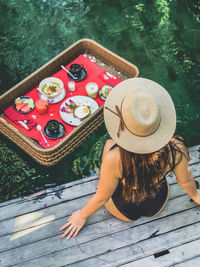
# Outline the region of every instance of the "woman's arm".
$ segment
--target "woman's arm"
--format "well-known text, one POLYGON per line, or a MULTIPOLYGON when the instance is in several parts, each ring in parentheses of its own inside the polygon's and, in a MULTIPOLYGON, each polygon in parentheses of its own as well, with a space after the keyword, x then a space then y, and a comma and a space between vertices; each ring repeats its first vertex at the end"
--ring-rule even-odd
POLYGON ((69 217, 68 222, 59 229, 61 231, 65 229, 67 230, 64 233, 60 238, 64 238, 68 233, 68 240, 71 236, 75 237, 84 225, 88 217, 90 216, 103 206, 108 200, 114 191, 117 186, 119 178, 118 167, 118 163, 116 159, 116 152, 114 151, 110 151, 104 155, 101 167, 100 176, 100 177, 97 190, 95 194, 81 210, 75 212, 69 217))
MULTIPOLYGON (((191 172, 189 167, 187 158, 183 155, 182 158, 181 162, 175 167, 174 171, 177 181, 179 184, 183 189, 196 203, 200 205, 200 190, 197 190, 195 180, 191 172)), ((179 145, 179 147, 184 154, 187 155, 186 153, 187 153, 186 149, 183 145, 179 145)))
POLYGON ((82 217, 86 219, 104 205, 108 200, 116 188, 118 183, 119 177, 118 173, 116 169, 117 166, 116 161, 116 157, 113 155, 116 154, 111 152, 113 151, 111 151, 105 155, 102 164, 100 172, 100 177, 96 193, 80 211, 82 217))

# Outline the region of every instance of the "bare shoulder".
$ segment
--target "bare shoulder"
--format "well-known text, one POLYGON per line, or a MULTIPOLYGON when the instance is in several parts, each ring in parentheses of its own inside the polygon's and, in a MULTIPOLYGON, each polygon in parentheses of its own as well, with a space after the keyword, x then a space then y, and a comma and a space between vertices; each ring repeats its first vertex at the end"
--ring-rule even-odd
POLYGON ((120 173, 120 153, 118 148, 117 147, 114 149, 110 150, 105 153, 103 158, 102 160, 102 164, 107 166, 114 171, 116 171, 116 172, 119 177, 120 173))
POLYGON ((119 162, 120 157, 120 153, 118 148, 117 148, 110 150, 105 153, 103 160, 104 161, 110 164, 116 164, 114 163, 119 162))

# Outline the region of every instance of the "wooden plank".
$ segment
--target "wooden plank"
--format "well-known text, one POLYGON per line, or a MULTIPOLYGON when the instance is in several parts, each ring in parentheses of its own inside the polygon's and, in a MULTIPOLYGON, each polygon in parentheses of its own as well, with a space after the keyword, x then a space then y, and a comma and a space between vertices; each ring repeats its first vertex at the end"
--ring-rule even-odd
POLYGON ((45 208, 38 210, 40 211, 31 212, 21 216, 0 222, 0 236, 4 236, 4 235, 20 231, 24 229, 28 229, 39 225, 51 222, 60 218, 63 218, 65 221, 67 217, 71 215, 72 212, 79 209, 87 203, 91 196, 87 196, 85 197, 79 198, 78 200, 74 200, 67 202, 63 202, 57 205, 51 206, 49 208, 45 208))
MULTIPOLYGON (((48 222, 43 222, 41 225, 45 224, 47 225, 50 223, 48 222)), ((47 210, 49 209, 41 209, 42 211, 47 210)), ((39 224, 35 224, 37 228, 38 225, 39 224)), ((74 199, 74 201, 77 201, 77 199, 74 199)), ((56 205, 53 205, 54 209, 56 205)), ((32 228, 36 227, 34 226, 30 227, 32 228)), ((197 170, 195 169, 194 169, 195 171, 197 170)), ((67 200, 66 202, 68 203, 67 200)), ((30 234, 29 232, 28 234, 30 234)), ((198 168, 197 167, 197 169, 198 169, 198 168)), ((173 186, 173 185, 172 184, 172 186, 173 186)), ((179 193, 180 195, 180 192, 179 193)), ((52 193, 52 195, 53 195, 53 194, 52 193)), ((48 197, 49 197, 49 196, 48 195, 48 197)), ((86 197, 87 197, 87 196, 86 195, 86 197)), ((84 198, 85 198, 85 197, 84 196, 84 198)), ((33 200, 32 199, 32 201, 33 201, 33 200)), ((34 201, 35 201, 35 200, 34 199, 34 201)), ((71 201, 70 200, 70 202, 71 202, 71 201)), ((66 204, 66 203, 65 202, 65 204, 66 204)), ((54 220, 54 219, 53 218, 53 220, 54 220)), ((50 221, 51 223, 51 220, 50 221)), ((123 223, 124 223, 124 222, 123 221, 123 223)), ((23 229, 23 228, 22 227, 22 229, 23 229)), ((43 227, 43 229, 44 229, 44 228, 43 227)), ((36 231, 37 231, 37 230, 36 229, 36 231)))
MULTIPOLYGON (((158 236, 153 238, 147 239, 137 243, 133 243, 125 247, 120 248, 100 255, 95 257, 110 264, 114 264, 111 266, 121 266, 129 262, 135 261, 152 254, 163 251, 182 244, 183 242, 187 242, 198 239, 200 238, 200 223, 190 225, 186 226, 179 229, 175 229, 175 231, 171 231, 163 235, 158 236), (142 252, 139 254, 134 254, 134 250, 135 246, 141 248, 142 252)), ((91 259, 86 260, 82 262, 84 263, 86 267, 91 259)), ((75 267, 76 266, 77 263, 68 266, 75 267)), ((147 265, 139 265, 142 266, 149 266, 147 265)))
POLYGON ((163 265, 158 262, 157 263, 154 256, 148 256, 150 257, 140 259, 136 261, 132 262, 134 261, 132 261, 129 263, 121 265, 121 267, 139 267, 143 266, 145 267, 149 266, 147 267, 164 267, 167 265, 163 265))
POLYGON ((190 153, 194 151, 200 151, 200 145, 199 144, 188 148, 188 150, 190 153))
MULTIPOLYGON (((156 258, 156 261, 160 263, 164 266, 169 266, 184 262, 184 261, 189 260, 193 258, 200 257, 200 239, 184 244, 183 244, 180 246, 169 249, 169 253, 158 258, 156 258)), ((200 261, 199 264, 200 266, 200 261)))
MULTIPOLYGON (((40 240, 54 236, 58 236, 58 238, 60 238, 60 234, 58 231, 59 228, 66 223, 66 217, 63 217, 63 218, 55 220, 48 222, 43 221, 43 223, 32 226, 23 230, 14 232, 0 237, 0 253, 17 247, 24 246, 33 242, 36 242, 40 240)), ((106 219, 113 218, 111 214, 108 213, 105 209, 106 208, 102 208, 93 215, 90 218, 87 223, 85 227, 88 227, 89 225, 93 225, 96 224, 105 220, 104 215, 106 219)), ((49 218, 44 218, 47 219, 49 218)))
POLYGON ((200 230, 200 224, 198 223, 181 228, 175 231, 171 231, 165 235, 164 239, 162 234, 154 238, 144 240, 138 243, 126 244, 124 247, 122 241, 117 239, 111 238, 111 236, 93 241, 89 245, 86 243, 78 246, 79 249, 75 246, 68 249, 63 248, 63 249, 43 256, 38 258, 33 259, 29 261, 21 262, 15 265, 20 267, 27 266, 35 264, 35 266, 64 266, 62 265, 72 266, 76 267, 79 262, 80 266, 91 266, 87 264, 90 264, 91 260, 97 259, 101 261, 100 265, 95 266, 104 266, 102 263, 108 264, 112 264, 112 266, 120 266, 124 263, 136 260, 140 258, 156 252, 173 246, 182 243, 182 239, 194 239, 200 237, 200 232, 198 231, 195 235, 194 230, 200 230), (75 255, 77 252, 77 256, 75 255))
MULTIPOLYGON (((22 261, 30 259, 50 253, 50 254, 65 248, 66 255, 74 255, 72 258, 74 262, 76 254, 79 260, 86 258, 90 255, 94 256, 107 251, 126 246, 129 244, 141 242, 141 240, 147 239, 159 230, 159 235, 162 235, 167 232, 181 227, 184 225, 192 224, 199 221, 198 208, 197 206, 196 208, 156 220, 156 215, 154 220, 149 222, 148 218, 145 220, 149 223, 144 223, 144 220, 140 219, 141 226, 134 222, 124 222, 114 218, 99 223, 95 225, 90 225, 84 228, 81 233, 76 239, 62 240, 57 236, 53 236, 47 239, 46 238, 36 242, 27 245, 3 252, 0 255, 2 259, 4 259, 5 263, 13 264, 13 260, 15 264, 16 264, 22 261), (80 250, 85 252, 81 254, 81 258, 79 258, 80 250), (122 230, 125 226, 128 229, 122 230)), ((180 207, 180 204, 175 206, 180 207)))
MULTIPOLYGON (((0 224, 0 229, 4 235, 5 234, 10 232, 8 231, 13 231, 14 236, 14 232, 18 231, 21 229, 27 229, 27 232, 26 230, 19 233, 17 233, 23 237, 25 234, 25 240, 22 244, 26 244, 26 233, 30 233, 35 231, 39 231, 37 229, 44 228, 45 224, 49 225, 49 221, 50 222, 54 220, 52 217, 56 215, 56 219, 55 226, 54 225, 50 226, 50 228, 47 233, 49 234, 47 236, 42 233, 42 229, 41 230, 41 235, 48 237, 51 233, 51 228, 52 228, 57 231, 57 228, 65 222, 66 217, 62 217, 61 220, 57 221, 57 217, 58 219, 60 214, 61 217, 63 214, 62 210, 65 208, 61 207, 53 207, 53 211, 51 206, 51 212, 48 212, 48 209, 44 209, 43 212, 44 212, 42 220, 38 219, 33 222, 34 223, 30 222, 30 224, 25 224, 19 225, 14 221, 10 222, 6 221, 4 225, 0 224), (35 230, 34 229, 34 225, 35 227, 36 225, 35 230), (15 228, 12 226, 15 225, 15 228), (28 229, 31 228, 31 230, 28 229)), ((107 219, 112 216, 109 214, 104 209, 104 211, 93 216, 92 216, 88 222, 88 224, 100 221, 107 219)), ((35 214, 28 214, 27 218, 26 216, 22 216, 18 218, 19 222, 24 220, 26 223, 29 216, 29 215, 34 217, 35 215, 35 214)), ((7 241, 8 243, 10 237, 8 236, 4 238, 5 242, 0 243, 2 244, 8 244, 7 241)), ((72 206, 72 211, 76 204, 75 202, 74 204, 70 203, 73 205, 68 205, 68 209, 72 206)), ((11 243, 13 248, 13 246, 17 246, 17 241, 15 242, 11 241, 13 242, 11 243)), ((176 189, 174 189, 174 192, 176 193, 179 191, 176 189)), ((37 235, 34 235, 34 240, 36 240, 37 235)), ((172 213, 172 211, 169 207, 168 211, 172 213)), ((161 215, 165 216, 166 214, 165 215, 162 211, 161 215)), ((1 247, 1 251, 6 248, 1 247)), ((36 217, 36 219, 38 214, 36 212, 36 217)), ((185 202, 181 200, 182 204, 183 203, 185 202)), ((7 248, 8 250, 10 246, 8 246, 7 248)), ((183 205, 186 207, 188 208, 188 206, 183 205)), ((179 189, 180 188, 177 184, 178 188, 179 189)), ((170 187, 174 187, 174 184, 173 186, 170 187)), ((180 190, 182 190, 181 187, 180 190)), ((147 220, 149 220, 148 217, 147 220)), ((83 199, 82 202, 84 201, 83 199)), ((76 202, 79 203, 81 202, 76 202)), ((21 237, 20 240, 22 239, 21 237)))
MULTIPOLYGON (((0 222, 0 236, 5 236, 5 235, 14 233, 19 231, 24 230, 45 224, 45 223, 49 223, 55 220, 62 219, 66 220, 67 216, 72 215, 69 213, 81 208, 87 202, 91 196, 88 196, 83 198, 73 200, 69 203, 70 202, 63 202, 57 205, 44 208, 38 211, 32 212, 13 218, 0 222), (67 206, 67 214, 63 213, 63 209, 65 211, 67 206)), ((174 184, 170 186, 170 199, 173 199, 182 196, 186 195, 189 202, 189 197, 178 184, 174 184)), ((97 217, 95 221, 96 222, 110 218, 112 216, 104 209, 102 213, 97 213, 97 217), (99 215, 102 214, 102 217, 99 215)), ((95 215, 88 222, 89 224, 94 222, 95 215)), ((200 182, 200 177, 196 179, 200 182)), ((185 208, 188 206, 186 204, 185 208)))
MULTIPOLYGON (((40 212, 36 212, 21 216, 0 223, 0 232, 1 236, 0 251, 2 251, 13 248, 18 245, 18 239, 15 238, 20 235, 20 244, 23 245, 30 243, 29 235, 36 232, 32 238, 33 243, 34 242, 42 238, 46 238, 56 234, 59 227, 65 223, 67 216, 63 216, 63 211, 65 208, 66 203, 62 203, 57 207, 51 207, 48 209, 44 209, 42 213, 40 212), (8 241, 12 238, 12 242, 8 241), (39 235, 36 234, 39 233, 39 235)), ((171 186, 171 198, 173 199, 178 196, 185 195, 185 197, 177 202, 173 201, 173 203, 169 201, 167 205, 163 211, 157 216, 160 217, 167 216, 171 213, 178 212, 173 208, 178 206, 173 204, 176 203, 181 204, 182 210, 184 210, 192 207, 197 204, 191 204, 188 197, 178 184, 171 186), (166 207, 169 205, 169 208, 166 207)), ((99 209, 99 211, 89 218, 87 225, 88 225, 103 221, 114 217, 110 214, 109 214, 105 208, 99 209)), ((78 203, 69 203, 72 205, 67 205, 68 210, 70 213, 70 207, 73 209, 76 207, 79 208, 82 206, 77 206, 77 204, 83 205, 89 198, 80 201, 74 200, 78 203)), ((142 218, 142 220, 135 221, 137 225, 144 222, 153 220, 155 218, 142 218)), ((121 226, 123 230, 125 228, 121 226)), ((112 220, 110 222, 112 225, 112 220)), ((71 210, 72 213, 74 210, 71 210)), ((177 210, 180 211, 180 209, 177 210)))
POLYGON ((200 262, 200 257, 195 257, 197 258, 194 258, 190 260, 183 262, 179 264, 174 265, 174 266, 179 267, 191 267, 195 266, 198 267, 200 262))
MULTIPOLYGON (((38 211, 43 209, 44 204, 48 203, 48 206, 54 206, 58 204, 59 203, 64 202, 84 196, 95 192, 97 187, 98 181, 96 178, 95 180, 73 186, 62 191, 62 190, 57 192, 50 195, 43 195, 29 201, 27 200, 20 203, 15 203, 9 206, 9 210, 6 206, 1 208, 1 216, 0 221, 18 216, 22 214, 25 214, 29 212, 38 211)), ((195 177, 196 177, 200 176, 200 164, 196 164, 191 166, 191 170, 195 177)), ((174 175, 168 174, 167 179, 170 184, 176 183, 176 180, 174 175)))
POLYGON ((62 191, 66 189, 77 185, 82 184, 95 180, 99 179, 99 176, 97 175, 93 175, 95 176, 92 176, 84 178, 80 178, 77 180, 61 185, 51 188, 46 189, 31 195, 26 197, 22 197, 14 199, 4 202, 0 203, 0 208, 3 207, 8 206, 6 205, 11 205, 15 203, 20 203, 36 197, 39 196, 50 194, 51 195, 58 191, 62 191))
MULTIPOLYGON (((194 164, 190 166, 191 173, 192 173, 195 178, 199 176, 200 174, 200 163, 196 164, 194 164)), ((171 173, 168 173, 166 177, 167 177, 167 180, 169 184, 173 184, 177 182, 176 179, 176 178, 173 172, 169 172, 171 173)))
MULTIPOLYGON (((184 265, 185 262, 187 262, 187 266, 194 266, 192 265, 188 265, 188 263, 194 259, 200 258, 200 248, 199 250, 200 244, 200 239, 196 240, 168 250, 168 253, 159 257, 156 257, 153 255, 150 256, 133 262, 133 261, 127 264, 122 265, 122 267, 133 267, 146 266, 150 267, 159 266, 165 267, 170 266, 180 266, 184 265)), ((200 265, 200 260, 199 263, 200 265)))
POLYGON ((190 157, 191 159, 189 161, 189 165, 196 164, 194 163, 199 163, 200 161, 200 147, 199 150, 195 150, 191 152, 190 153, 190 157))
POLYGON ((86 196, 94 192, 95 192, 98 181, 94 180, 95 181, 89 181, 85 183, 76 185, 67 189, 58 191, 58 192, 50 194, 51 195, 44 195, 37 197, 34 199, 26 200, 20 203, 16 203, 12 205, 9 206, 9 208, 6 206, 1 208, 0 211, 1 214, 0 221, 14 217, 18 216, 19 215, 41 210, 44 206, 44 204, 47 204, 49 208, 49 206, 55 206, 55 205, 60 203, 65 202, 84 196, 86 196))
MULTIPOLYGON (((170 187, 170 195, 169 199, 171 199, 179 197, 185 195, 187 195, 186 193, 181 187, 178 183, 174 184, 171 184, 170 187)), ((195 179, 196 181, 200 183, 200 177, 199 177, 195 179)), ((190 198, 189 195, 188 196, 188 198, 190 198)))

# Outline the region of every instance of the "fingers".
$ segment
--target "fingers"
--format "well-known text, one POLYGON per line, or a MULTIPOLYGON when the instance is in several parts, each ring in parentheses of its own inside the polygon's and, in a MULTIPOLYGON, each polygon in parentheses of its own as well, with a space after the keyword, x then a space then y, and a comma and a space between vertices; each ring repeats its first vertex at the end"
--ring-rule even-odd
POLYGON ((72 235, 76 232, 77 228, 75 226, 71 231, 69 235, 68 234, 67 239, 70 239, 72 235))
POLYGON ((65 224, 58 230, 61 231, 63 230, 72 224, 69 222, 65 224))
MULTIPOLYGON (((68 227, 68 228, 61 237, 62 238, 63 238, 75 227, 72 225, 68 227)), ((76 231, 76 228, 75 229, 76 231)))
POLYGON ((66 220, 69 221, 72 219, 72 215, 66 220))
POLYGON ((74 226, 75 227, 72 226, 70 227, 69 227, 61 237, 63 239, 69 232, 69 236, 68 234, 67 239, 70 239, 72 236, 73 234, 73 237, 77 237, 76 236, 80 230, 82 228, 78 227, 78 228, 74 226))
POLYGON ((82 217, 79 211, 76 211, 68 218, 66 224, 65 224, 58 230, 61 231, 66 231, 62 234, 61 238, 63 238, 67 236, 67 239, 69 239, 73 236, 74 237, 76 237, 80 230, 82 228, 86 221, 86 219, 82 218, 82 217))
MULTIPOLYGON (((74 237, 76 237, 79 232, 81 228, 82 227, 78 227, 76 226, 70 225, 68 228, 61 237, 62 239, 66 237, 67 234, 69 234, 67 237, 67 239, 69 239, 73 236, 74 237)), ((65 224, 64 226, 60 229, 64 228, 65 224)), ((66 226, 68 224, 67 222, 66 226)))
POLYGON ((73 238, 75 238, 79 232, 81 228, 82 227, 78 227, 75 232, 73 236, 73 238))

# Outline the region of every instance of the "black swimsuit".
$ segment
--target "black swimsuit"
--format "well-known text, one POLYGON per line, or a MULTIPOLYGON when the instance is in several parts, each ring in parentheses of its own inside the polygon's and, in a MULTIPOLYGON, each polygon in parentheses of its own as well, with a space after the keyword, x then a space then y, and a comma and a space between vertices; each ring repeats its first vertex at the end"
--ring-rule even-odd
MULTIPOLYGON (((119 183, 118 183, 117 187, 112 195, 112 199, 114 204, 119 211, 126 217, 131 220, 135 220, 141 217, 142 216, 149 216, 147 217, 153 216, 161 209, 167 199, 169 190, 167 182, 165 177, 160 180, 159 185, 159 189, 156 193, 155 197, 146 199, 139 202, 135 203, 131 201, 126 201, 123 196, 122 194, 123 186, 122 179, 119 179, 119 183)), ((110 149, 112 149, 117 146, 116 144, 110 149)))

